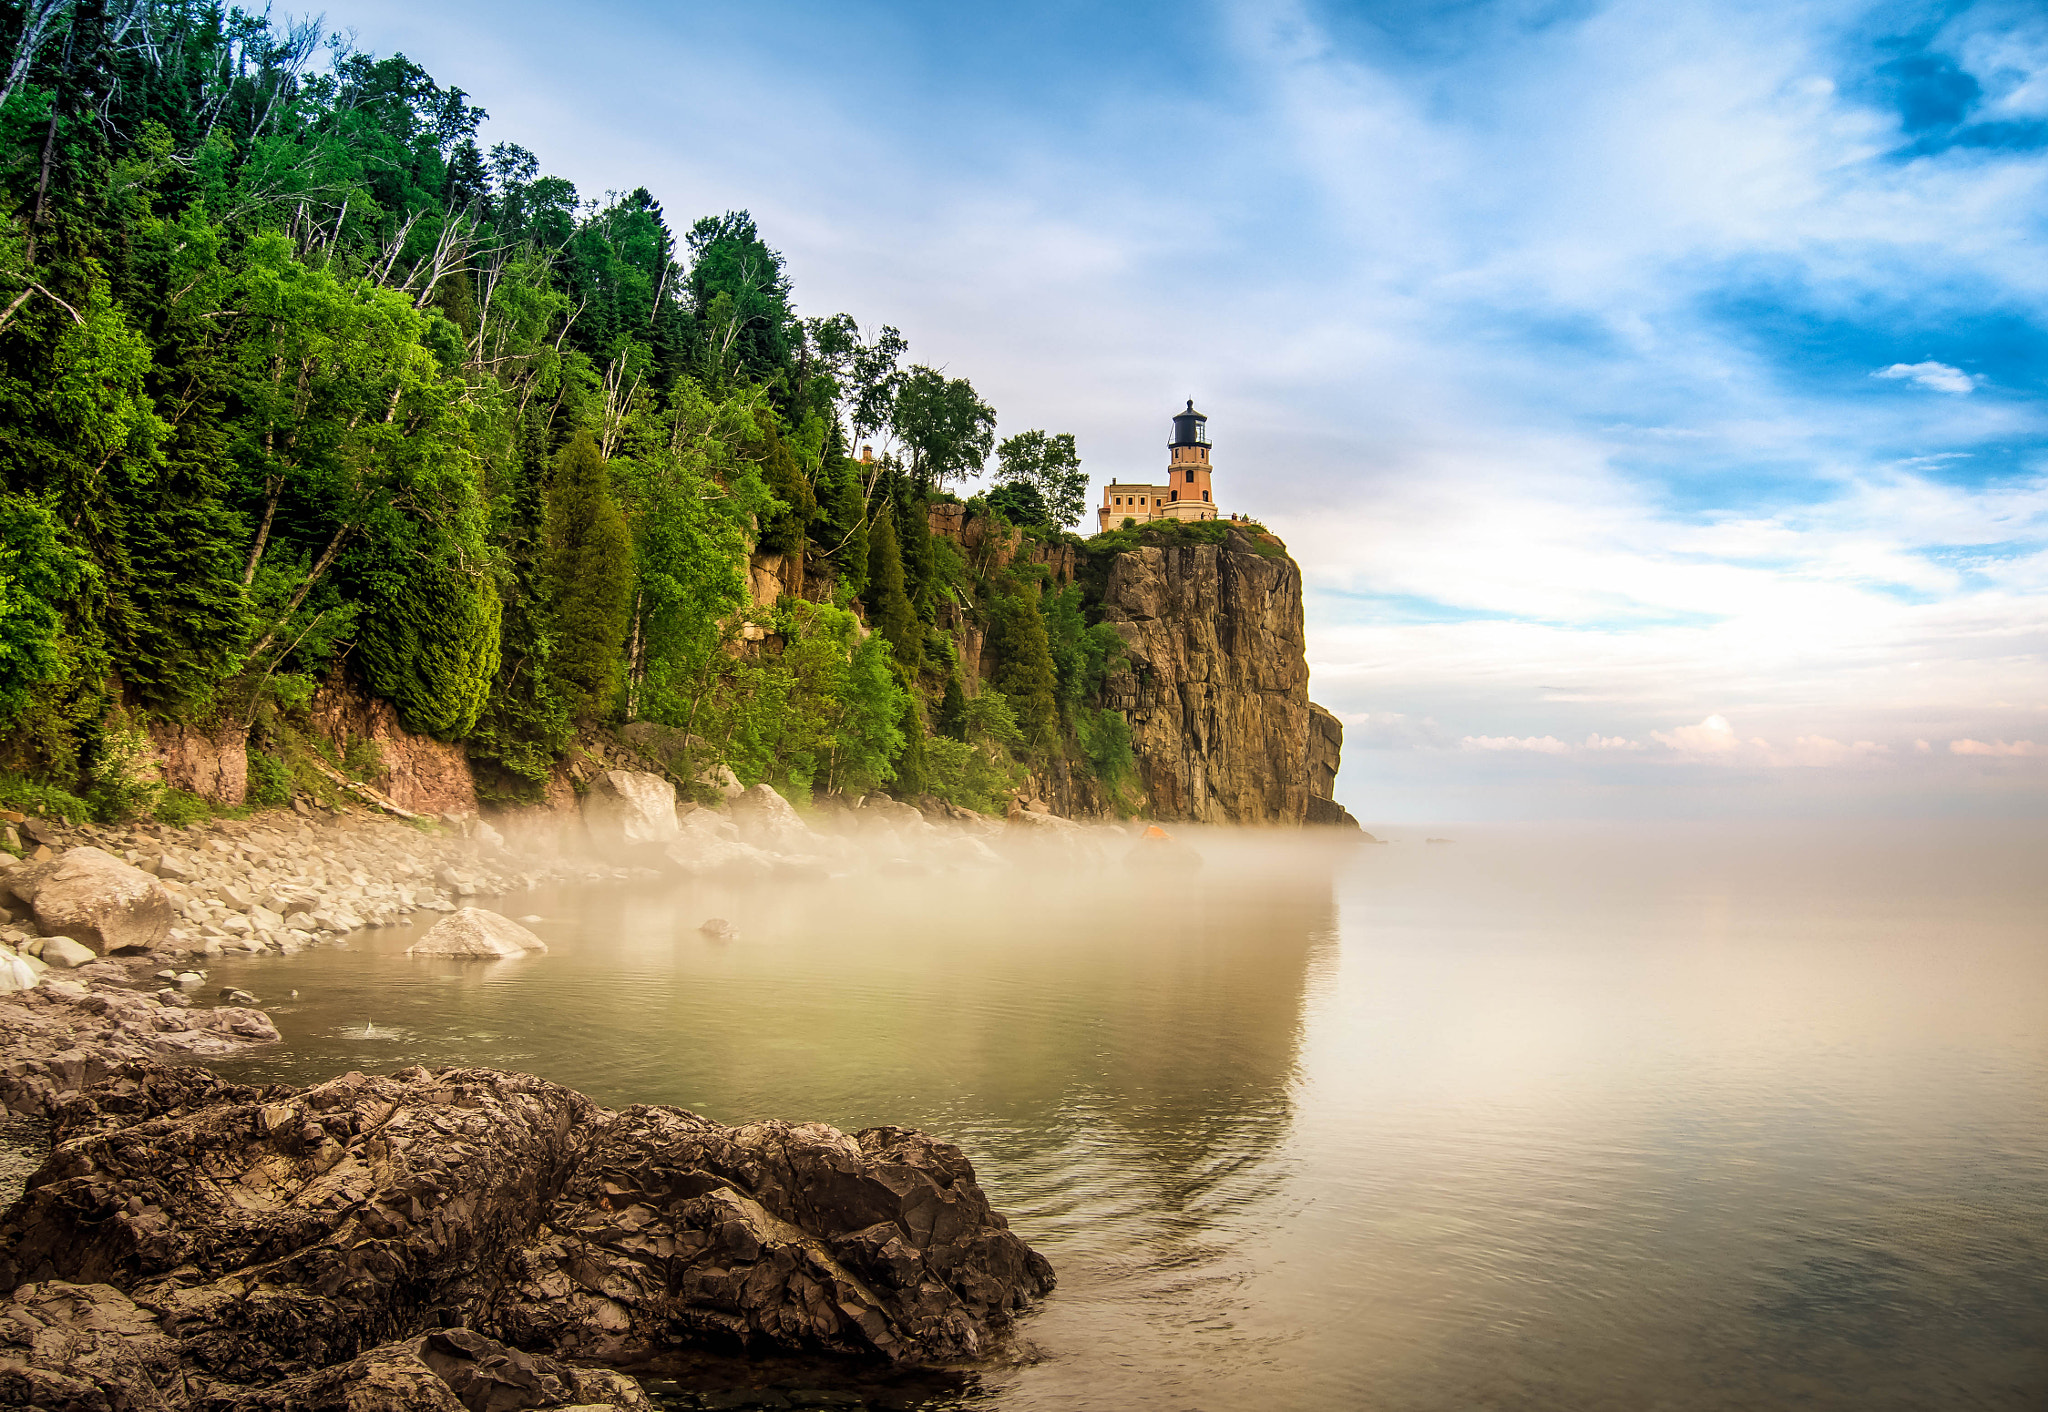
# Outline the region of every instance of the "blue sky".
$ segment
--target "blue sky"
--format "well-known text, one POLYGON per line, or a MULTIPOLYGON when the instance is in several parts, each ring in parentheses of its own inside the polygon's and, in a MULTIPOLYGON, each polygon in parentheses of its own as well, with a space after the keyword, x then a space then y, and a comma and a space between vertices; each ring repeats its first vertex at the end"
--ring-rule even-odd
POLYGON ((1212 416, 1218 500, 1272 524, 1305 565, 1314 694, 1349 723, 1340 797, 1372 821, 1614 816, 2039 815, 2048 790, 2048 13, 2039 4, 1429 3, 1058 5, 373 3, 329 14, 375 52, 405 51, 491 110, 486 139, 520 141, 589 194, 646 184, 676 219, 745 206, 787 256, 802 309, 900 326, 917 357, 971 377, 1015 429, 1072 430, 1098 480, 1156 472, 1171 411, 1190 395, 1212 416))

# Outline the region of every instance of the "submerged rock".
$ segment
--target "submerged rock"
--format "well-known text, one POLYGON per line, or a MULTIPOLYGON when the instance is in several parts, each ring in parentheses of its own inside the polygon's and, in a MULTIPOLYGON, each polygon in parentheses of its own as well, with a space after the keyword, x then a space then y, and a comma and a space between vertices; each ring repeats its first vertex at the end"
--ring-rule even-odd
POLYGON ((1125 858, 1125 866, 1136 870, 1169 873, 1185 873, 1197 871, 1203 866, 1203 859, 1192 847, 1173 837, 1156 824, 1146 828, 1125 858))
MULTIPOLYGON (((0 1226, 0 1288, 112 1287, 94 1298, 118 1316, 124 1358, 149 1370, 159 1396, 111 1405, 180 1407, 204 1379, 210 1407, 449 1407, 428 1397, 419 1367, 456 1386, 443 1363, 490 1364, 499 1383, 562 1377, 552 1358, 631 1366, 683 1346, 753 1353, 832 1353, 913 1365, 981 1356, 1027 1304, 1053 1287, 1052 1269, 993 1212, 959 1150, 902 1128, 848 1134, 817 1124, 763 1123, 733 1129, 667 1106, 608 1111, 575 1092, 532 1077, 481 1069, 408 1069, 387 1078, 351 1074, 311 1088, 235 1086, 201 1070, 138 1064, 55 1108, 52 1154, 0 1226), (391 1402, 343 1401, 349 1382, 392 1387, 391 1402)), ((73 1377, 110 1390, 83 1355, 33 1337, 13 1339, 30 1376, 73 1377)))
POLYGON ((738 926, 727 919, 714 917, 706 920, 699 928, 701 933, 716 940, 727 941, 737 939, 739 932, 738 926))
POLYGON ((519 956, 531 952, 547 952, 546 944, 523 926, 499 914, 475 907, 464 907, 448 915, 428 929, 407 951, 408 956, 488 959, 519 956))

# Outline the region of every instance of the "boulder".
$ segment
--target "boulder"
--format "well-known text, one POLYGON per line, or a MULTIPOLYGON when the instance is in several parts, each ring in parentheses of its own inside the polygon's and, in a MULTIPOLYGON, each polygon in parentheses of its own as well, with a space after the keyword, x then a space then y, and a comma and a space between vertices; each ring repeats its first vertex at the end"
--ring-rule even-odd
POLYGON ((0 994, 10 994, 20 991, 32 989, 40 983, 41 976, 31 958, 17 953, 10 948, 0 947, 0 994))
POLYGON ((600 847, 668 843, 678 836, 675 788, 669 781, 657 775, 623 770, 607 770, 595 775, 582 802, 582 814, 593 842, 600 847))
POLYGON ((763 783, 744 790, 730 800, 731 816, 742 842, 774 852, 809 854, 817 851, 818 839, 789 803, 769 785, 763 783))
MULTIPOLYGON (((170 929, 173 913, 171 899, 157 878, 94 846, 69 849, 51 865, 45 865, 31 885, 37 922, 46 936, 68 936, 102 955, 121 950, 146 949, 162 941, 170 929)), ((18 895, 22 885, 10 879, 18 895)))
MULTIPOLYGON (((822 1125, 766 1122, 733 1129, 669 1106, 607 1111, 575 1092, 530 1076, 480 1069, 408 1069, 386 1078, 352 1073, 309 1088, 234 1085, 202 1069, 137 1063, 54 1108, 51 1155, 0 1223, 0 1287, 98 1282, 142 1299, 176 1335, 175 1362, 222 1407, 446 1407, 431 1401, 346 1402, 334 1390, 351 1379, 418 1388, 417 1363, 460 1390, 459 1376, 533 1391, 567 1360, 627 1367, 693 1350, 840 1356, 914 1366, 986 1356, 1023 1309, 1053 1286, 1052 1270, 992 1209, 959 1150, 913 1131, 881 1127, 850 1135, 822 1125)), ((545 1404, 460 1398, 469 1407, 545 1404)), ((144 1326, 139 1347, 162 1364, 144 1326)))
POLYGON ((726 918, 712 917, 701 924, 698 931, 714 940, 729 941, 737 939, 739 932, 738 926, 726 918))
POLYGON ((74 969, 97 959, 96 952, 66 936, 46 938, 39 954, 47 964, 66 969, 74 969))
POLYGON ((465 958, 500 958, 547 951, 546 944, 526 928, 506 917, 480 908, 464 907, 439 920, 407 949, 407 956, 465 958))
POLYGON ((691 834, 667 846, 662 856, 672 869, 690 876, 722 876, 742 879, 767 877, 776 870, 776 858, 764 851, 744 843, 710 834, 691 834))

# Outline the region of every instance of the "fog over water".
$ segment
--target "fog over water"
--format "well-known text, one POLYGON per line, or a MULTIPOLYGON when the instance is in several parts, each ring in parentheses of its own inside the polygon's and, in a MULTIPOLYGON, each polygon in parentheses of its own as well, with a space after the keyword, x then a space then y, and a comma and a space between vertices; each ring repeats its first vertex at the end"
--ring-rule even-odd
POLYGON ((256 992, 287 1036, 284 1048, 227 1067, 234 1077, 312 1081, 346 1069, 461 1062, 531 1070, 612 1103, 673 1102, 728 1123, 771 1117, 920 1126, 961 1145, 1013 1226, 1054 1261, 1061 1287, 1023 1326, 1019 1357, 970 1375, 950 1399, 1010 1409, 1131 1408, 2038 1408, 2048 1401, 2048 831, 1889 827, 1862 832, 1494 828, 1332 852, 1294 835, 1190 834, 1208 865, 1191 879, 1057 869, 724 888, 696 882, 534 892, 496 903, 547 939, 549 955, 500 963, 408 962, 414 928, 357 934, 349 949, 215 963, 213 980, 256 992), (711 915, 737 922, 739 939, 721 944, 697 931, 711 915))

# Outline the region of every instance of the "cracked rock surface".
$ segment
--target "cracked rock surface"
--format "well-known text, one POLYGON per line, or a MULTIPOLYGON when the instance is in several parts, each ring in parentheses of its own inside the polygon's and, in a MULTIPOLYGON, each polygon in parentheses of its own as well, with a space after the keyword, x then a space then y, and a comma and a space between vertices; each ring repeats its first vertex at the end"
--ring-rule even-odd
POLYGON ((579 1093, 532 1077, 483 1069, 407 1069, 386 1078, 351 1074, 311 1087, 232 1085, 202 1070, 140 1063, 53 1107, 53 1152, 0 1225, 0 1288, 15 1289, 14 1306, 84 1311, 43 1319, 44 1333, 6 1333, 0 1376, 65 1378, 101 1389, 99 1406, 232 1408, 634 1405, 623 1379, 608 1393, 565 1360, 634 1368, 677 1348, 843 1355, 901 1366, 971 1359, 989 1352, 1020 1310, 1053 1286, 1051 1267, 993 1212, 960 1151, 907 1129, 877 1128, 850 1135, 816 1124, 726 1127, 673 1107, 605 1110, 579 1093), (490 1401, 454 1387, 449 1367, 488 1363, 490 1401), (373 1379, 391 1384, 388 1402, 347 1400, 373 1379), (119 1391, 146 1379, 158 1402, 119 1391))

